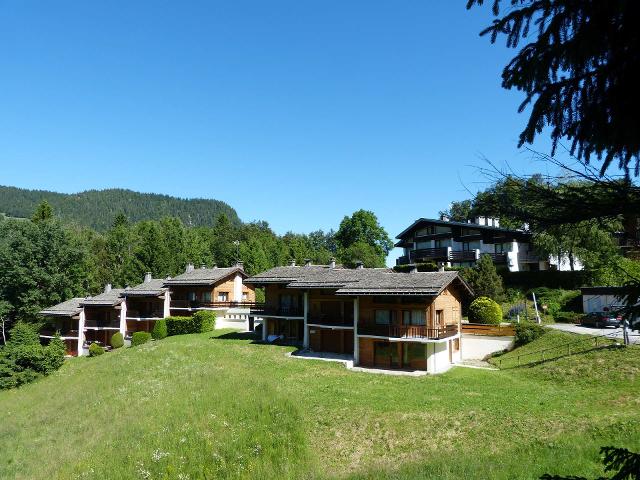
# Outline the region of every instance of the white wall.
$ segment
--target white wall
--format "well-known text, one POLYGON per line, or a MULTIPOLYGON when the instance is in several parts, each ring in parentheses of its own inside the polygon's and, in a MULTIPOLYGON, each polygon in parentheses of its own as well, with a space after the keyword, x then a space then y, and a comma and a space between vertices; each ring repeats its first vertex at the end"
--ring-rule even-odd
POLYGON ((624 304, 625 300, 623 299, 619 299, 614 295, 586 294, 582 295, 584 313, 602 312, 606 308, 611 309, 612 306, 619 306, 624 304))
POLYGON ((433 374, 446 372, 452 365, 449 361, 449 356, 448 341, 443 342, 433 343, 427 343, 427 372, 433 374))

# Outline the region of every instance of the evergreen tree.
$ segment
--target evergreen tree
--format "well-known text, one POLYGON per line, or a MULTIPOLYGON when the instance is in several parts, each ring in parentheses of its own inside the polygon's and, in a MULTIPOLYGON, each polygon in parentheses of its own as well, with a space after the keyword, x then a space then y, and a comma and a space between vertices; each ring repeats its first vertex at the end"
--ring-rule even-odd
POLYGON ((237 248, 234 244, 234 241, 238 240, 238 234, 226 215, 221 213, 217 218, 212 230, 211 241, 211 252, 215 260, 219 266, 230 266, 234 264, 237 256, 237 248))
POLYGON ((476 297, 488 297, 498 302, 503 301, 504 291, 502 279, 498 274, 490 256, 485 254, 481 256, 474 267, 462 271, 461 274, 473 290, 476 297))
POLYGON ((49 203, 44 199, 36 208, 32 216, 32 222, 38 222, 51 220, 54 216, 53 209, 49 203))

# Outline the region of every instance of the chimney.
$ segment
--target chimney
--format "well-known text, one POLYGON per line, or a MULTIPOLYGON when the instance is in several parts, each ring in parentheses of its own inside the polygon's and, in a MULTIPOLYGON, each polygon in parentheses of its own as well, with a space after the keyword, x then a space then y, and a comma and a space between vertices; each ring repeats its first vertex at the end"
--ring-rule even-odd
POLYGON ((450 220, 448 215, 443 214, 440 216, 440 220, 443 221, 448 222, 450 220))
POLYGON ((291 259, 289 265, 289 266, 294 267, 296 266, 296 262, 295 259, 291 259))
POLYGON ((238 260, 235 264, 235 267, 240 269, 243 270, 244 270, 244 266, 243 261, 238 260))
POLYGON ((335 257, 331 257, 329 265, 330 268, 333 269, 336 267, 336 261, 335 257))
POLYGON ((105 284, 104 293, 109 293, 112 289, 112 284, 110 283, 105 284))
POLYGON ((414 273, 418 273, 418 268, 416 264, 412 264, 410 267, 409 273, 414 274, 414 273))
POLYGON ((152 276, 151 272, 146 272, 144 278, 144 283, 148 283, 151 282, 152 278, 152 276))
POLYGON ((356 267, 354 267, 358 270, 364 269, 364 265, 362 261, 356 261, 355 263, 356 267))
POLYGON ((311 259, 307 258, 305 260, 304 258, 305 265, 304 263, 305 267, 307 267, 311 266, 311 259))
POLYGON ((438 262, 438 272, 444 272, 445 270, 445 266, 444 262, 438 262))
POLYGON ((185 273, 191 273, 194 269, 194 265, 192 263, 188 263, 185 270, 185 273))

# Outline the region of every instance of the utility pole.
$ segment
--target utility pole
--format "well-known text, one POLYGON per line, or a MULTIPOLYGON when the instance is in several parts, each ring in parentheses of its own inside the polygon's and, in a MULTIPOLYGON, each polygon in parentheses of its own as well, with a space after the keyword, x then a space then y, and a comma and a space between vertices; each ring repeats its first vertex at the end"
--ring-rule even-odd
POLYGON ((536 320, 538 324, 542 322, 541 321, 537 305, 536 297, 534 292, 532 292, 533 299, 535 311, 536 313, 536 320))

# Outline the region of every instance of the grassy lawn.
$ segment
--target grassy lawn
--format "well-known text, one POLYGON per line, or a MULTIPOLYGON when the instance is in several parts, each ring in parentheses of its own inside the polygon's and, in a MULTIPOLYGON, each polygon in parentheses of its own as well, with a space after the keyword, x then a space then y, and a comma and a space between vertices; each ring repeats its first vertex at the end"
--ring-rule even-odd
MULTIPOLYGON (((456 368, 444 375, 415 378, 349 372, 338 364, 286 358, 287 347, 256 345, 234 334, 216 333, 175 337, 130 349, 123 349, 95 358, 72 359, 52 376, 17 390, 0 392, 0 453, 0 478, 40 479, 61 478, 193 478, 537 478, 544 472, 592 476, 602 474, 598 452, 604 444, 640 450, 640 348, 593 351, 530 367, 493 371, 456 368)), ((550 339, 544 337, 535 342, 541 346, 550 339)))

